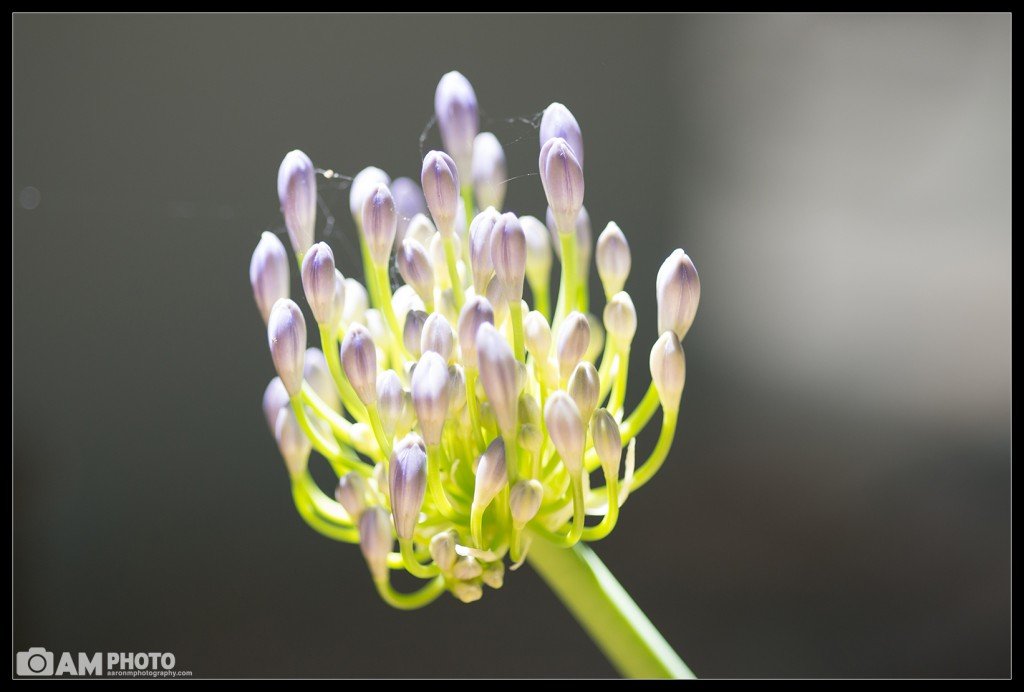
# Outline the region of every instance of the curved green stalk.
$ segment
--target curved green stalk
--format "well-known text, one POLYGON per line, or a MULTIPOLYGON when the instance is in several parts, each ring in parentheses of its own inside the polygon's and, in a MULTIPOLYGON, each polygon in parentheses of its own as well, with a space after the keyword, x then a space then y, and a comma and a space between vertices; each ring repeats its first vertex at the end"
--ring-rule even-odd
POLYGON ((387 579, 375 580, 375 586, 382 599, 394 608, 402 610, 412 610, 424 607, 438 598, 445 590, 444 578, 439 575, 426 585, 415 592, 406 594, 395 591, 387 579))
POLYGON ((665 410, 662 425, 662 429, 655 447, 646 461, 641 465, 637 469, 630 487, 630 492, 635 491, 651 480, 663 464, 670 450, 675 434, 678 415, 678 410, 665 410))

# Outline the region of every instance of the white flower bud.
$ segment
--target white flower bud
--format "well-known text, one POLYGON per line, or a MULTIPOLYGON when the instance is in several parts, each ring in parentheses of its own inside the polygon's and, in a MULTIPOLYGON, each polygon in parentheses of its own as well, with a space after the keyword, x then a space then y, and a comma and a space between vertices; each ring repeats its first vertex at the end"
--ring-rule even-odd
POLYGON ((559 390, 550 395, 545 406, 544 416, 549 436, 564 464, 571 474, 579 473, 582 467, 586 435, 584 426, 578 407, 568 394, 559 390))
POLYGON ((517 217, 511 213, 504 213, 496 221, 491 233, 491 256, 495 274, 502 283, 507 300, 522 300, 526 264, 526 243, 524 231, 517 217))
POLYGON ((506 289, 502 281, 495 275, 489 281, 485 291, 485 297, 492 306, 494 313, 494 324, 498 326, 502 325, 509 313, 506 289))
POLYGON ((293 249, 297 256, 302 256, 314 242, 317 199, 316 174, 315 169, 308 156, 298 150, 293 150, 286 155, 279 169, 277 185, 281 208, 293 249))
POLYGON ((340 399, 324 355, 320 348, 311 347, 306 350, 304 361, 304 378, 317 395, 331 408, 336 411, 340 410, 340 399))
POLYGON ((289 299, 281 299, 273 306, 268 322, 268 340, 273 362, 279 376, 289 395, 294 397, 300 392, 303 379, 303 366, 307 335, 304 318, 298 306, 289 299))
POLYGON ((560 103, 556 102, 551 104, 544 110, 539 129, 540 143, 542 145, 552 138, 558 137, 564 139, 572 149, 581 166, 583 165, 584 156, 582 135, 579 124, 567 107, 560 103))
POLYGON ((503 585, 505 569, 503 563, 499 562, 495 562, 487 565, 484 570, 482 577, 483 582, 492 588, 496 589, 500 589, 503 585))
POLYGON ((465 556, 458 559, 453 569, 453 576, 457 579, 464 581, 471 581, 481 576, 483 569, 478 560, 471 556, 465 556))
POLYGON ((336 289, 336 270, 333 252, 325 242, 318 242, 310 247, 303 258, 301 269, 301 279, 306 298, 317 324, 328 326, 334 322, 335 295, 336 289))
POLYGON ((356 280, 351 278, 344 279, 345 286, 344 293, 344 300, 343 323, 347 325, 358 323, 365 323, 365 314, 369 307, 369 299, 368 294, 364 286, 356 280))
POLYGON ((492 325, 485 323, 479 329, 477 335, 477 345, 479 362, 480 380, 503 436, 511 436, 515 432, 519 391, 516 363, 513 352, 504 338, 492 325))
POLYGON ((452 585, 451 590, 453 595, 459 600, 464 603, 471 603, 481 599, 483 591, 481 586, 478 583, 464 582, 459 581, 452 585))
POLYGON ((392 195, 387 185, 379 184, 365 197, 362 214, 363 223, 362 228, 368 251, 373 262, 378 266, 387 266, 394 243, 397 231, 397 215, 392 195))
POLYGON ((583 203, 584 193, 584 181, 582 169, 578 159, 566 141, 558 136, 546 141, 541 150, 539 163, 541 179, 548 202, 555 216, 559 230, 573 228, 583 203))
POLYGON ((285 248, 277 236, 269 232, 264 232, 252 255, 249 272, 250 281, 256 303, 265 323, 269 318, 270 311, 277 300, 289 297, 289 262, 285 248))
POLYGON ((384 360, 388 347, 390 349, 390 331, 383 315, 380 310, 374 309, 366 310, 365 317, 366 329, 370 332, 378 354, 377 357, 378 361, 384 360))
POLYGON ((377 406, 381 424, 386 436, 390 437, 394 436, 397 425, 403 414, 403 410, 406 404, 405 392, 399 377, 394 370, 390 369, 381 373, 377 379, 377 406))
MULTIPOLYGON (((436 283, 441 286, 450 287, 450 283, 446 256, 444 248, 444 238, 439 234, 435 233, 431 239, 427 249, 431 262, 436 283)), ((457 258, 461 256, 461 241, 457 235, 451 238, 453 245, 454 254, 457 258)))
POLYGON ((556 346, 556 352, 561 380, 565 382, 586 353, 590 343, 591 333, 589 322, 584 314, 574 310, 564 320, 559 328, 556 346))
POLYGON ((483 292, 493 272, 493 265, 491 249, 492 241, 492 231, 501 215, 494 207, 487 207, 473 219, 469 232, 469 243, 470 261, 474 287, 479 294, 483 292))
POLYGON ((449 390, 450 394, 449 409, 449 415, 458 422, 465 423, 460 413, 467 403, 467 388, 464 368, 460 364, 449 365, 449 390))
POLYGON ((445 152, 431 151, 424 158, 421 175, 422 188, 432 218, 442 236, 452 236, 455 232, 455 223, 460 202, 459 189, 459 174, 454 161, 445 152))
POLYGON ((376 167, 370 166, 362 170, 354 177, 350 186, 349 203, 352 216, 358 227, 362 226, 363 205, 367 196, 375 190, 379 184, 390 185, 391 179, 387 173, 376 167))
POLYGON ((329 324, 325 325, 331 334, 334 334, 341 326, 344 320, 346 301, 346 291, 347 283, 345 277, 336 268, 335 275, 335 282, 331 313, 332 318, 329 324))
POLYGON ((539 453, 543 443, 544 438, 542 430, 536 425, 527 423, 519 425, 519 431, 517 435, 517 443, 526 450, 535 455, 539 453))
POLYGON ((599 276, 605 289, 606 295, 613 295, 623 290, 631 269, 631 255, 627 239, 616 223, 610 221, 598 239, 596 249, 596 263, 599 276))
POLYGON ((597 370, 592 363, 584 361, 577 365, 569 379, 567 390, 570 396, 576 404, 580 414, 582 422, 587 425, 598 403, 600 395, 600 379, 597 370))
POLYGON ((543 499, 543 486, 537 479, 521 480, 514 484, 510 490, 509 503, 512 518, 515 525, 520 528, 534 518, 539 510, 543 499))
POLYGON ((527 349, 538 361, 545 362, 549 356, 552 338, 550 326, 542 313, 535 310, 528 313, 524 319, 524 340, 527 349))
POLYGON ((594 448, 602 467, 606 479, 617 476, 621 458, 622 445, 620 429, 615 419, 607 409, 599 409, 593 413, 590 428, 594 448))
POLYGON ((275 377, 270 382, 266 388, 263 396, 262 405, 263 411, 270 431, 272 435, 276 435, 276 427, 278 414, 282 408, 289 406, 290 398, 279 377, 275 377))
POLYGON ((420 352, 432 351, 439 354, 446 362, 450 362, 454 345, 454 333, 449 323, 441 313, 433 313, 427 317, 422 330, 420 352))
POLYGON ((674 332, 680 341, 684 338, 693 322, 700 298, 700 283, 698 274, 691 260, 682 249, 676 249, 664 262, 658 272, 656 283, 656 292, 658 307, 658 325, 659 333, 670 331, 674 332))
POLYGON ((592 313, 587 313, 586 317, 591 331, 591 338, 587 349, 582 359, 592 363, 596 363, 603 350, 605 338, 605 334, 604 329, 600 321, 592 313))
POLYGON ((685 361, 682 347, 675 333, 666 330, 652 348, 650 359, 650 368, 652 379, 657 390, 662 407, 667 411, 677 411, 685 382, 685 361))
POLYGON ((412 373, 411 390, 413 403, 426 445, 432 446, 440 443, 447 416, 450 396, 448 367, 443 357, 431 350, 422 354, 412 373))
POLYGON ((421 439, 415 435, 409 435, 396 445, 392 454, 389 467, 389 480, 390 496, 396 534, 401 539, 412 540, 425 495, 427 479, 426 474, 427 455, 421 439))
POLYGON ((341 364, 346 376, 362 403, 367 406, 372 406, 376 401, 377 359, 376 346, 369 330, 361 325, 353 325, 341 343, 341 364))
POLYGON ((442 571, 447 572, 451 570, 454 566, 457 558, 456 545, 456 539, 453 531, 449 530, 434 535, 431 539, 429 548, 431 557, 434 562, 442 571))
POLYGON ((356 472, 349 472, 340 478, 335 491, 335 499, 345 510, 348 515, 356 522, 366 508, 369 488, 365 479, 356 472))
POLYGON ((478 361, 476 337, 481 325, 485 323, 494 324, 494 313, 490 304, 485 298, 478 296, 473 296, 466 301, 461 312, 458 323, 458 330, 459 344, 463 362, 466 368, 476 369, 478 361))
POLYGON ((424 302, 412 287, 407 284, 403 284, 396 289, 392 296, 392 305, 397 322, 404 325, 405 318, 410 311, 415 310, 425 311, 425 307, 424 302))
POLYGON ((438 233, 430 219, 425 214, 421 213, 414 216, 410 221, 406 230, 405 238, 416 240, 425 248, 429 247, 430 240, 438 233))
POLYGON ((479 111, 476 95, 469 81, 460 72, 452 71, 442 76, 435 91, 435 113, 444 146, 458 165, 460 170, 469 171, 473 157, 474 141, 479 131, 479 111))
POLYGON ((295 476, 305 471, 311 451, 311 444, 299 425, 294 412, 290 406, 279 409, 275 430, 275 437, 280 452, 290 475, 295 476))
POLYGON ((613 342, 621 347, 627 346, 632 342, 637 326, 637 318, 635 308, 629 295, 624 292, 619 292, 612 297, 606 305, 604 311, 604 322, 605 328, 613 342))
POLYGON ((476 136, 473 146, 472 167, 472 179, 477 203, 481 208, 492 207, 501 210, 505 198, 508 179, 506 157, 500 142, 494 134, 489 132, 482 132, 476 136))
POLYGON ((366 508, 359 519, 360 546, 374 581, 383 581, 387 578, 388 572, 387 559, 392 547, 393 541, 391 531, 391 522, 386 511, 380 505, 366 508))
POLYGON ((423 245, 417 240, 407 237, 402 243, 397 254, 397 263, 398 269, 404 281, 413 288, 425 303, 433 304, 434 275, 430 259, 423 245))
POLYGON ((416 358, 419 358, 421 351, 422 336, 425 322, 429 318, 426 312, 419 310, 412 310, 406 314, 403 330, 403 342, 407 351, 416 358))
POLYGON ((549 285, 551 272, 553 264, 553 254, 548 229, 540 220, 532 216, 521 216, 520 221, 525 235, 526 245, 526 276, 531 286, 535 289, 549 285))
POLYGON ((479 459, 476 468, 476 474, 473 500, 473 504, 480 508, 486 508, 507 482, 507 475, 505 445, 501 437, 497 437, 491 442, 479 459))

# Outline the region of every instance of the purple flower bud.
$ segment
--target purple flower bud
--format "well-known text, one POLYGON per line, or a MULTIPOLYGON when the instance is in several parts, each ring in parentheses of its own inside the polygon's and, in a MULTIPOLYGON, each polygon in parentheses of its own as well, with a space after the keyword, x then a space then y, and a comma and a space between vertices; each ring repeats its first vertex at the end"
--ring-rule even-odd
POLYGON ((397 216, 393 198, 387 186, 379 183, 365 198, 362 211, 363 224, 362 228, 371 259, 378 266, 387 266, 394 243, 397 230, 397 216))
POLYGON ((362 226, 363 205, 367 196, 375 190, 379 184, 390 185, 391 181, 390 176, 381 169, 371 166, 362 170, 354 177, 350 186, 350 192, 349 196, 350 210, 357 226, 362 226))
POLYGON ((252 255, 249 272, 250 281, 255 300, 265 323, 269 318, 270 311, 277 300, 289 297, 289 262, 285 248, 277 236, 269 232, 264 232, 252 255))
POLYGON ((418 183, 407 177, 401 177, 394 180, 390 187, 398 216, 396 242, 400 243, 405 236, 408 227, 412 219, 419 214, 425 214, 427 210, 426 203, 421 189, 418 183))
POLYGON ((279 377, 275 377, 270 382, 266 388, 263 396, 262 405, 263 411, 272 435, 276 435, 276 426, 278 415, 281 409, 289 405, 289 396, 279 377))
POLYGON ((544 416, 549 436, 569 473, 578 473, 582 468, 585 439, 585 429, 577 405, 565 391, 557 390, 549 396, 545 406, 544 416))
POLYGON ((387 436, 393 436, 399 420, 402 418, 406 401, 405 394, 400 378, 394 370, 390 369, 379 374, 377 381, 377 406, 382 426, 387 436))
POLYGON ((684 338, 693 322, 700 298, 700 280, 693 262, 682 249, 676 249, 664 262, 658 272, 656 282, 656 294, 658 306, 658 325, 659 333, 670 331, 674 332, 680 341, 684 338))
POLYGON ((311 451, 311 443, 301 429, 293 411, 289 406, 279 410, 275 428, 275 436, 279 449, 290 475, 294 476, 305 471, 311 451))
POLYGON ((566 140, 559 138, 548 139, 540 151, 540 174, 548 203, 553 212, 560 231, 572 229, 583 205, 584 191, 584 181, 581 165, 566 140))
POLYGON ((455 223, 460 202, 459 189, 459 174, 454 162, 446 153, 437 151, 430 151, 424 159, 421 175, 421 180, 426 202, 432 218, 440 233, 447 237, 455 233, 455 223))
POLYGON ((359 518, 360 547, 374 580, 379 582, 387 579, 388 575, 387 559, 392 547, 393 541, 391 531, 391 522, 386 511, 381 506, 373 506, 367 508, 359 518))
POLYGON ((492 244, 492 232, 494 227, 501 215, 492 207, 488 207, 474 218, 469 230, 469 247, 474 289, 480 294, 484 292, 493 272, 493 265, 491 248, 492 244))
POLYGON ((467 403, 467 388, 464 368, 458 364, 449 365, 449 390, 450 394, 449 403, 449 416, 459 421, 464 422, 461 412, 467 403))
POLYGON ((303 258, 301 270, 302 285, 309 305, 318 324, 325 326, 331 325, 335 319, 336 267, 332 250, 326 243, 320 242, 311 246, 303 258))
POLYGON ((569 379, 567 387, 567 391, 576 404, 584 425, 588 424, 593 413, 597 406, 600 395, 600 380, 598 372, 592 363, 584 361, 577 365, 569 379))
POLYGON ((490 303, 494 311, 494 322, 495 326, 501 326, 504 322, 509 313, 508 302, 505 285, 497 276, 492 276, 486 287, 484 294, 486 298, 490 303))
POLYGON ((503 284, 506 300, 517 301, 522 299, 526 265, 526 241, 523 229, 517 217, 512 212, 500 215, 491 232, 491 253, 495 274, 503 284))
POLYGON ((300 392, 303 379, 303 364, 306 345, 306 325, 301 310, 291 299, 281 299, 273 306, 268 322, 268 340, 273 362, 279 376, 289 396, 294 397, 300 392))
POLYGON ((432 560, 442 571, 447 572, 454 567, 457 557, 455 536, 453 530, 447 530, 434 535, 431 540, 429 548, 432 560))
POLYGON ((452 71, 442 76, 435 93, 435 113, 444 146, 457 163, 460 170, 468 171, 471 164, 474 140, 479 130, 479 120, 478 105, 475 93, 468 80, 460 72, 452 71))
POLYGON ((577 311, 573 311, 565 319, 559 327, 556 346, 556 354, 558 362, 560 377, 564 383, 586 353, 590 342, 591 332, 589 323, 585 315, 577 311))
POLYGON ((590 426, 594 449, 600 461, 606 478, 617 476, 621 457, 622 445, 620 429, 615 419, 607 409, 600 409, 594 412, 590 426))
POLYGON ((377 358, 376 347, 370 332, 366 327, 357 324, 351 327, 343 340, 341 347, 341 363, 346 376, 363 404, 369 406, 376 403, 377 358))
POLYGON ((473 147, 472 164, 472 177, 476 199, 480 208, 494 207, 497 211, 502 208, 506 194, 508 177, 506 159, 502 146, 495 135, 489 132, 483 132, 476 136, 473 147))
POLYGON ((454 345, 454 333, 447 319, 441 313, 433 313, 428 316, 423 326, 420 349, 421 353, 432 351, 440 355, 446 362, 450 361, 454 345))
POLYGON ((397 254, 397 264, 399 272, 406 283, 411 286, 424 302, 433 305, 434 274, 430 259, 424 246, 418 241, 412 238, 406 238, 402 242, 397 254))
POLYGON ((293 249, 300 258, 314 242, 317 199, 316 174, 313 164, 305 154, 298 150, 293 150, 286 155, 279 169, 277 185, 281 208, 293 249))
POLYGON ((537 479, 519 481, 510 488, 509 504, 513 522, 516 527, 521 528, 535 517, 540 508, 543 498, 543 486, 537 479))
POLYGON ((500 436, 491 442, 479 459, 476 468, 476 472, 473 504, 481 508, 486 508, 507 482, 506 456, 505 445, 500 436))
POLYGON ((613 342, 622 347, 628 346, 632 342, 637 326, 637 317, 635 308, 629 295, 624 292, 619 292, 612 297, 605 306, 603 315, 605 328, 613 342))
POLYGON ((494 312, 489 302, 482 296, 473 296, 466 301, 461 312, 458 323, 459 344, 463 362, 467 368, 475 370, 478 364, 476 336, 481 325, 485 323, 494 324, 494 312))
POLYGON ((424 440, 430 446, 440 443, 449 407, 449 374, 447 364, 441 356, 431 350, 421 356, 412 373, 411 384, 412 399, 424 440))
POLYGON ((664 411, 677 411, 685 382, 685 360, 681 345, 676 335, 670 331, 665 331, 652 348, 650 359, 650 368, 652 379, 658 393, 664 411))
POLYGON ((389 467, 389 493, 396 532, 400 539, 411 540, 413 536, 425 496, 427 478, 426 473, 427 456, 422 440, 417 435, 409 435, 396 445, 392 454, 389 467))
POLYGON ((567 142, 582 167, 584 159, 583 144, 581 130, 577 121, 570 111, 563 104, 555 102, 549 105, 544 111, 539 130, 541 146, 552 138, 562 138, 567 142))
POLYGON ((598 238, 596 252, 596 263, 599 276, 605 289, 606 295, 611 296, 623 290, 631 268, 631 255, 627 239, 615 222, 610 222, 598 238))
POLYGON ((481 382, 503 436, 510 437, 515 433, 517 418, 517 404, 519 396, 519 381, 514 354, 503 336, 490 323, 485 323, 480 326, 476 338, 481 382))
POLYGON ((369 487, 365 479, 356 472, 349 472, 340 478, 338 485, 335 490, 335 499, 342 506, 353 521, 357 521, 367 506, 367 498, 369 491, 369 487))
POLYGON ((418 310, 411 310, 406 316, 403 329, 403 343, 407 351, 416 358, 420 357, 423 328, 428 316, 426 312, 418 310))
POLYGON ((535 358, 543 362, 547 360, 550 352, 552 337, 550 326, 542 313, 535 310, 527 314, 524 320, 524 332, 526 348, 535 358))
POLYGON ((327 365, 326 359, 322 351, 315 347, 311 347, 306 350, 304 362, 304 379, 321 399, 330 407, 336 411, 340 410, 340 402, 338 393, 327 365))

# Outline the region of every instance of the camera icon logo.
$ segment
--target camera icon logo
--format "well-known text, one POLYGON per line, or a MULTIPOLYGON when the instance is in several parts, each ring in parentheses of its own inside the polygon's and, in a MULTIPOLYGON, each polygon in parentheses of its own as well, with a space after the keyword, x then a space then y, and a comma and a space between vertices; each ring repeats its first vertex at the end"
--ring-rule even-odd
POLYGON ((42 647, 31 647, 26 651, 17 653, 16 658, 16 673, 20 676, 51 676, 53 673, 53 653, 48 651, 42 647))

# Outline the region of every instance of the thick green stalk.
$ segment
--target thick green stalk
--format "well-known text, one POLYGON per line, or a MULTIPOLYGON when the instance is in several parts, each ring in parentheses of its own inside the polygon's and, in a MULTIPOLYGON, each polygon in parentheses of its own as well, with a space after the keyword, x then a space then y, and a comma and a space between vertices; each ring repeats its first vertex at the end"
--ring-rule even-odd
POLYGON ((562 601, 621 674, 631 678, 694 678, 693 674, 592 550, 583 543, 568 549, 558 548, 537 537, 531 546, 527 558, 529 562, 562 601))

